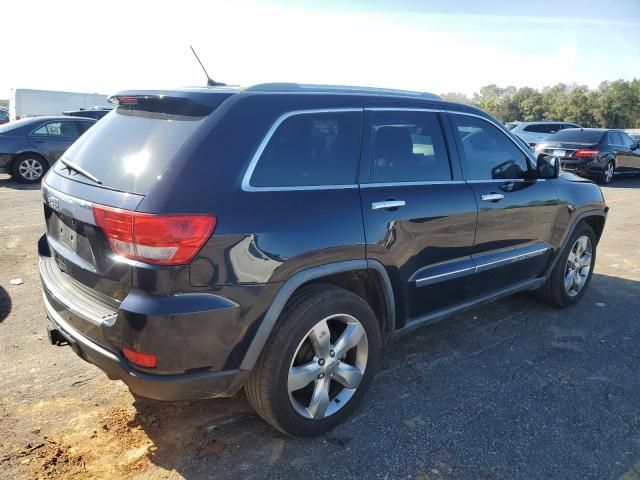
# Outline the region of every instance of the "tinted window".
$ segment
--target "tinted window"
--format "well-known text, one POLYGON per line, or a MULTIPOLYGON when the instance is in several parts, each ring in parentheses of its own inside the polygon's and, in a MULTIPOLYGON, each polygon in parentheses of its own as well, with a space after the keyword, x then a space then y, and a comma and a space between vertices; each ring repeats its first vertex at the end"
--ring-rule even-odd
POLYGON ((44 125, 35 130, 32 135, 65 136, 66 137, 76 137, 79 135, 77 127, 75 122, 67 122, 63 121, 61 122, 51 122, 44 125))
POLYGON ((527 156, 501 131, 496 127, 488 122, 475 117, 453 114, 451 118, 462 148, 462 165, 465 178, 471 180, 508 179, 521 179, 528 170, 527 156))
POLYGON ((562 129, 580 128, 580 127, 574 124, 563 124, 561 125, 562 129))
POLYGON ((560 128, 560 124, 535 124, 524 127, 524 131, 532 133, 553 133, 557 132, 560 128))
MULTIPOLYGON (((100 179, 106 187, 127 192, 145 194, 163 172, 179 149, 202 123, 204 116, 191 116, 130 109, 120 106, 115 112, 103 118, 76 141, 63 156, 76 163, 100 179)), ((59 173, 66 176, 70 174, 59 161, 54 168, 59 173)), ((77 174, 73 179, 82 182, 92 182, 77 174)))
POLYGON ((608 143, 611 145, 622 145, 622 140, 620 136, 617 132, 609 132, 608 137, 608 143))
POLYGON ((349 185, 355 183, 360 143, 361 112, 331 112, 321 113, 298 114, 287 118, 276 129, 259 159, 250 180, 251 187, 282 187, 336 185, 349 185))
POLYGON ((451 180, 451 173, 447 151, 437 114, 428 112, 402 112, 384 111, 372 113, 372 151, 371 182, 395 182, 440 181, 451 180))
POLYGON ((79 121, 81 122, 78 122, 80 126, 80 130, 83 134, 85 132, 95 124, 95 122, 79 121))
POLYGON ((8 116, 7 112, 3 111, 0 110, 0 121, 8 121, 9 119, 9 114, 8 116))
POLYGON ((634 141, 631 137, 626 134, 622 132, 618 132, 621 138, 623 143, 622 144, 628 148, 630 148, 635 145, 634 141))
POLYGON ((547 138, 546 142, 566 142, 589 143, 597 143, 602 139, 603 131, 583 129, 565 129, 547 138))

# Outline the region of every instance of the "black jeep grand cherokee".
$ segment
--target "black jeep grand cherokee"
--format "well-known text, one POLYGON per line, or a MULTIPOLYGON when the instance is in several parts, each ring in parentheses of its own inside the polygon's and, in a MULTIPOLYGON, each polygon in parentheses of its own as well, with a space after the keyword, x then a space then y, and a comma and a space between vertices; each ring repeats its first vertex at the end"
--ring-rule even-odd
POLYGON ((42 187, 47 233, 39 240, 39 266, 52 343, 70 345, 78 355, 104 370, 110 378, 123 380, 135 394, 165 400, 230 396, 243 387, 259 415, 281 431, 296 435, 313 435, 330 429, 348 416, 362 397, 378 365, 380 346, 401 334, 461 309, 519 291, 536 290, 550 303, 559 307, 575 304, 587 290, 607 210, 599 187, 568 173, 558 177, 558 159, 544 155, 537 158, 494 119, 476 108, 443 101, 433 95, 373 89, 270 84, 244 89, 215 88, 168 91, 124 92, 113 97, 118 107, 76 142, 46 176, 42 187))

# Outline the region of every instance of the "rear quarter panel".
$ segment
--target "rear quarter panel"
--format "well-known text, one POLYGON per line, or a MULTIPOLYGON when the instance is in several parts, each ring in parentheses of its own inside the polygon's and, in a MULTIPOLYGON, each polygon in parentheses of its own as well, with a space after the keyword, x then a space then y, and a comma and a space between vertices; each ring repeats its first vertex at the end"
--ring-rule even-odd
POLYGON ((601 190, 597 185, 590 181, 570 173, 562 173, 560 177, 552 182, 557 193, 560 205, 565 207, 559 209, 552 237, 552 244, 557 248, 561 247, 565 239, 575 222, 582 216, 586 214, 601 215, 605 215, 607 208, 605 200, 601 190))

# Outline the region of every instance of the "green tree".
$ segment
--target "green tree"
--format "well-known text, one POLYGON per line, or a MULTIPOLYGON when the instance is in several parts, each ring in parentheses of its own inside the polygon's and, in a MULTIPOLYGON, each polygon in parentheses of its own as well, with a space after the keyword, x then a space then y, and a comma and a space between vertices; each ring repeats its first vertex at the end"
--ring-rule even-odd
POLYGON ((544 119, 544 107, 542 94, 537 90, 530 87, 521 87, 514 95, 512 100, 517 106, 519 117, 515 120, 530 121, 536 121, 544 119))
POLYGON ((473 105, 473 100, 462 93, 456 92, 441 93, 441 97, 445 100, 473 105))
POLYGON ((600 100, 595 109, 595 116, 600 126, 607 128, 628 128, 636 122, 638 117, 634 118, 634 114, 637 110, 637 104, 638 98, 635 90, 629 82, 622 80, 617 80, 613 82, 602 82, 598 88, 600 100))
POLYGON ((595 105, 592 100, 597 97, 590 97, 588 86, 583 86, 573 85, 566 96, 564 110, 564 120, 577 123, 583 126, 588 127, 596 125, 596 119, 593 111, 595 105))

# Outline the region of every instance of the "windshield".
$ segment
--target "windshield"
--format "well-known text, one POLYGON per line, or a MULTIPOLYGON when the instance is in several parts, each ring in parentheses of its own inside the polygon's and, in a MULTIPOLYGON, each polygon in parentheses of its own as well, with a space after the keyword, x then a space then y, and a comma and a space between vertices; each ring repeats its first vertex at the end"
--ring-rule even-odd
MULTIPOLYGON (((99 179, 105 187, 131 193, 146 194, 168 165, 179 150, 202 123, 206 116, 181 115, 120 107, 107 115, 69 148, 62 158, 70 161, 99 179)), ((81 182, 94 183, 89 179, 66 167, 63 162, 57 162, 53 170, 62 175, 81 182)))
POLYGON ((594 144, 599 142, 605 132, 597 130, 590 130, 574 128, 575 129, 565 129, 558 132, 547 138, 546 142, 565 142, 586 143, 590 143, 594 144))

